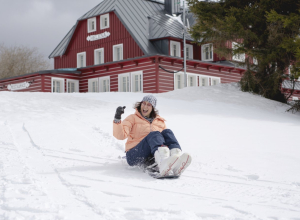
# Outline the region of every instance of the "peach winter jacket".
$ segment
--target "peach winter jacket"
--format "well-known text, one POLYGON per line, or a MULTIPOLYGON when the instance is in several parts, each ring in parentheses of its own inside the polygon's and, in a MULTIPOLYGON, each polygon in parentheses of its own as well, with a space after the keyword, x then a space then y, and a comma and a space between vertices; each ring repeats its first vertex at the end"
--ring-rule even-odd
POLYGON ((132 114, 127 117, 120 123, 113 123, 113 136, 118 139, 121 140, 128 138, 126 143, 125 146, 125 150, 126 152, 133 148, 139 143, 152 131, 157 131, 161 132, 165 129, 166 129, 165 121, 162 117, 158 116, 154 119, 152 123, 151 123, 144 118, 142 116, 138 111, 137 108, 135 114, 132 114))

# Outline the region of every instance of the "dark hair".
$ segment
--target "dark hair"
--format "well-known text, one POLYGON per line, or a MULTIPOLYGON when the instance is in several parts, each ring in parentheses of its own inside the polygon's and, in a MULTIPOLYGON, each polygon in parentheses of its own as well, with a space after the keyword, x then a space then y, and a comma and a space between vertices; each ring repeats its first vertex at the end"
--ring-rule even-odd
MULTIPOLYGON (((152 110, 150 114, 150 118, 156 118, 159 113, 157 109, 154 109, 156 108, 152 106, 152 110)), ((142 102, 136 102, 133 107, 133 108, 138 110, 140 114, 141 112, 141 108, 142 102)))

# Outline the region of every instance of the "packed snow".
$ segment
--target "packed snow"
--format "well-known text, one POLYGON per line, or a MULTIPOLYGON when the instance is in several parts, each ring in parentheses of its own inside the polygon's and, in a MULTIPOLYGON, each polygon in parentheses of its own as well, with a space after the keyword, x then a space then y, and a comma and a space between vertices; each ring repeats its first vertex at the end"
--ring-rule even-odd
POLYGON ((154 94, 158 100, 157 107, 162 117, 166 119, 167 127, 173 130, 184 152, 190 153, 193 159, 192 163, 179 179, 154 179, 137 167, 129 167, 117 158, 124 155, 125 141, 116 140, 111 133, 115 111, 118 106, 127 106, 123 119, 130 114, 134 113, 133 104, 142 99, 145 94, 139 93, 82 93, 64 94, 0 92, 0 220, 100 220, 163 220, 167 219, 178 220, 217 220, 221 219, 232 220, 243 219, 300 220, 300 146, 299 141, 300 115, 287 112, 288 106, 253 94, 241 92, 236 84, 223 84, 209 87, 187 88, 161 94, 154 94))

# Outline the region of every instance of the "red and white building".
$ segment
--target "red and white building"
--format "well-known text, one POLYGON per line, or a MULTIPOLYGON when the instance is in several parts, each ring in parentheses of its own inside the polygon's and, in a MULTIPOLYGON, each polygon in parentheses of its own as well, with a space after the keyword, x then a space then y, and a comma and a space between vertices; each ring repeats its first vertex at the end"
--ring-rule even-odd
MULTIPOLYGON (((183 28, 181 20, 173 16, 181 13, 181 9, 176 0, 165 0, 164 3, 157 0, 103 0, 102 2, 78 19, 76 23, 48 57, 54 59, 54 70, 48 70, 0 80, 0 91, 58 92, 62 93, 73 92, 135 92, 156 93, 167 92, 184 87, 183 58, 183 28)), ((236 67, 233 63, 220 58, 214 52, 214 45, 210 44, 200 45, 194 44, 191 36, 186 32, 187 48, 186 52, 187 58, 187 86, 211 86, 221 83, 238 82, 246 69, 236 67)), ((192 13, 187 13, 186 17, 190 26, 196 23, 192 13)), ((241 61, 245 60, 245 55, 241 54, 231 58, 235 61, 241 61)), ((234 46, 233 42, 229 47, 234 46)))

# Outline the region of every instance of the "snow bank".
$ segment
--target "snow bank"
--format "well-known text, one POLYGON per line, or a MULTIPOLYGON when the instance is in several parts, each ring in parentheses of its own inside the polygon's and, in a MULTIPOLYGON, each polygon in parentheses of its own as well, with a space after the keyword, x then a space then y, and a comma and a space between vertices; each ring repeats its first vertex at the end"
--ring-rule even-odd
POLYGON ((124 154, 124 141, 118 141, 112 135, 112 122, 115 110, 119 106, 127 106, 123 118, 134 112, 132 107, 135 102, 141 100, 144 94, 132 93, 65 94, 0 92, 0 219, 37 219, 41 220, 64 219, 80 220, 87 219, 206 219, 300 219, 300 148, 298 142, 300 124, 299 115, 285 112, 289 106, 251 94, 241 92, 236 84, 223 84, 216 86, 184 89, 162 94, 157 94, 159 114, 166 119, 168 128, 173 130, 183 149, 193 155, 193 163, 178 180, 155 180, 137 168, 128 167, 121 164, 117 157, 124 154))

